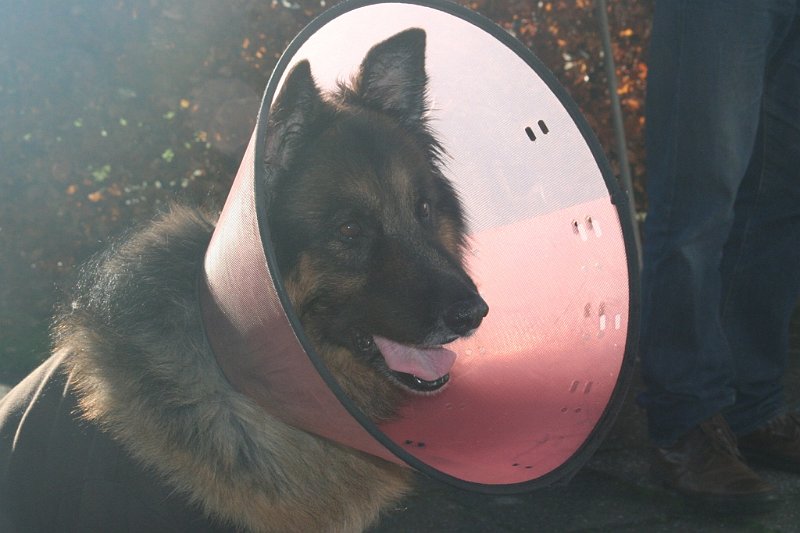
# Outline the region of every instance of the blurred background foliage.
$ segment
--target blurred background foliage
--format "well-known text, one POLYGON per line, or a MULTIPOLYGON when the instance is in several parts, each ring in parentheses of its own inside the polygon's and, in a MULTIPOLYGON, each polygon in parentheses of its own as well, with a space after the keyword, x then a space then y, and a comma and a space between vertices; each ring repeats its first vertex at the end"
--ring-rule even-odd
MULTIPOLYGON (((251 132, 261 93, 280 54, 297 32, 326 7, 326 0, 61 0, 0 0, 0 287, 0 380, 14 381, 47 356, 49 341, 47 332, 53 309, 70 283, 78 265, 113 236, 149 218, 161 206, 175 199, 218 208, 223 202, 251 132)), ((474 0, 462 3, 492 19, 530 48, 554 73, 578 103, 618 172, 599 29, 593 0, 474 0)), ((643 146, 645 63, 653 0, 608 0, 608 11, 638 211, 645 210, 643 146)))

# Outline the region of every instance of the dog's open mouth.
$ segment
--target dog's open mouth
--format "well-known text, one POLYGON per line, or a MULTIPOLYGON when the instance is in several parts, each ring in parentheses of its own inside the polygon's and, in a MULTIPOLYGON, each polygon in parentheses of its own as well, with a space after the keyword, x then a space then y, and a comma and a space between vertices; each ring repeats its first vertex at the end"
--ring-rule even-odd
POLYGON ((446 385, 450 377, 449 373, 456 359, 456 353, 441 346, 409 346, 376 335, 369 339, 361 339, 366 344, 371 344, 370 340, 375 342, 371 348, 379 350, 392 377, 404 386, 414 392, 423 393, 428 393, 437 391, 446 385))

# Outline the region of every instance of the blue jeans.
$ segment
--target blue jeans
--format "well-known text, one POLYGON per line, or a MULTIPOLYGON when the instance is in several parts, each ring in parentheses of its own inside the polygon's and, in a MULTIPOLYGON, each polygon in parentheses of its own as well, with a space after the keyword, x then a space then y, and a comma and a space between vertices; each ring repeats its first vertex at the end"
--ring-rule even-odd
POLYGON ((650 436, 657 445, 669 446, 698 423, 721 411, 736 434, 745 434, 785 409, 781 381, 786 366, 789 320, 800 293, 800 0, 657 0, 649 61, 646 138, 648 157, 648 211, 645 232, 640 355, 646 390, 638 399, 647 410, 650 436))

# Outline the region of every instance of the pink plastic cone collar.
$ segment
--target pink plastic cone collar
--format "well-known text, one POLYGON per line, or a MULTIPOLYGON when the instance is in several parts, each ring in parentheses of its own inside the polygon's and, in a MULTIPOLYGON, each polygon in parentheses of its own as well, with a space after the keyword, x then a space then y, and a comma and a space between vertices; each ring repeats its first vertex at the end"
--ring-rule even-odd
POLYGON ((635 343, 637 282, 628 210, 593 136, 562 88, 526 49, 493 24, 454 4, 360 3, 339 5, 303 30, 284 55, 270 81, 256 127, 206 256, 203 301, 208 337, 230 382, 270 413, 295 426, 392 461, 405 462, 429 474, 466 488, 498 492, 522 491, 568 477, 583 464, 607 430, 621 402, 635 343), (430 123, 447 151, 444 170, 460 196, 469 222, 468 271, 491 310, 474 335, 447 346, 458 354, 447 387, 436 396, 412 396, 397 420, 377 426, 364 417, 345 395, 307 341, 276 275, 270 242, 262 242, 266 203, 258 197, 264 172, 259 163, 268 110, 292 66, 307 59, 318 87, 333 91, 338 81, 350 79, 371 46, 412 27, 425 30, 430 123))

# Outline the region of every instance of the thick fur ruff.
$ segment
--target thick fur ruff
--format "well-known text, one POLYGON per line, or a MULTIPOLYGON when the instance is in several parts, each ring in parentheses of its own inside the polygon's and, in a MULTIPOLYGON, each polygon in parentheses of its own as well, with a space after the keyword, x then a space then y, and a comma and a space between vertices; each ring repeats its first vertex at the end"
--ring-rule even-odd
POLYGON ((189 208, 176 208, 95 259, 85 268, 75 299, 58 320, 55 331, 57 352, 68 352, 68 362, 79 393, 83 418, 102 427, 123 445, 130 454, 205 511, 209 517, 248 531, 360 531, 374 521, 382 508, 402 496, 409 486, 410 472, 404 468, 333 443, 283 424, 233 389, 222 374, 203 334, 195 283, 213 227, 211 217, 189 208))

